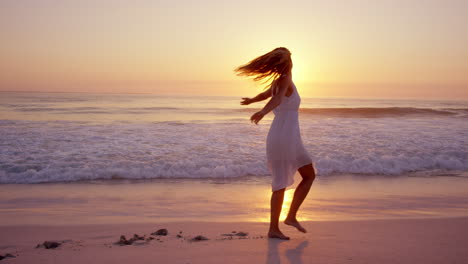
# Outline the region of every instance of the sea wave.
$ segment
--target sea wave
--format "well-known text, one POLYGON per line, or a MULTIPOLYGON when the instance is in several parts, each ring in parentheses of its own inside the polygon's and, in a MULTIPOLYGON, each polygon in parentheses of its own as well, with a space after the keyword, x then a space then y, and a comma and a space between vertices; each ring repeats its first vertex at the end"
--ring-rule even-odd
MULTIPOLYGON (((72 162, 68 161, 60 164, 49 161, 45 163, 4 165, 0 171, 0 184, 46 183, 57 182, 70 182, 98 180, 145 179, 156 179, 167 178, 171 179, 210 178, 234 178, 246 176, 269 176, 264 160, 239 164, 235 159, 229 160, 208 159, 204 162, 199 161, 157 162, 153 163, 119 160, 121 161, 105 160, 101 159, 95 162, 85 159, 72 162)), ((468 168, 465 164, 467 159, 449 157, 442 155, 428 159, 424 158, 407 156, 370 157, 363 157, 346 161, 329 157, 322 157, 315 160, 314 165, 317 169, 319 177, 334 175, 362 175, 366 176, 393 175, 403 175, 416 172, 439 171, 466 172, 468 168)))
POLYGON ((436 109, 422 108, 400 107, 390 107, 386 108, 309 108, 301 109, 301 113, 316 115, 326 115, 330 116, 351 117, 394 117, 411 115, 434 116, 452 116, 464 114, 468 114, 468 109, 436 109))
MULTIPOLYGON (((178 107, 162 106, 121 107, 115 106, 86 106, 60 107, 53 105, 31 105, 3 104, 2 107, 21 113, 41 113, 73 115, 90 114, 105 114, 109 115, 132 114, 159 114, 164 115, 172 113, 182 114, 184 113, 218 115, 232 114, 257 111, 260 109, 249 107, 229 108, 205 107, 201 106, 195 107, 191 105, 178 107)), ((394 118, 403 117, 468 117, 468 108, 429 108, 407 107, 315 107, 303 107, 298 111, 304 116, 334 117, 345 118, 381 118, 390 117, 394 118)))
MULTIPOLYGON (((257 125, 230 123, 212 124, 186 123, 182 125, 166 122, 140 124, 124 123, 98 124, 64 121, 19 121, 7 120, 0 123, 0 183, 25 183, 68 182, 103 179, 201 178, 234 178, 250 175, 269 176, 265 156, 265 140, 269 127, 268 122, 257 125)), ((450 172, 457 171, 468 172, 468 159, 467 128, 464 122, 454 120, 411 122, 399 119, 391 120, 328 120, 323 119, 300 123, 305 146, 311 155, 320 176, 348 174, 377 175, 400 175, 414 172, 438 170, 450 172)))
POLYGON ((46 106, 34 107, 26 106, 28 107, 22 106, 15 106, 14 109, 15 111, 26 112, 63 112, 77 114, 87 113, 88 112, 93 111, 105 113, 119 113, 127 111, 129 112, 136 111, 156 111, 173 110, 171 111, 178 110, 183 110, 182 108, 170 107, 136 107, 126 108, 104 107, 60 107, 46 106))
MULTIPOLYGON (((304 115, 312 115, 332 117, 370 118, 391 117, 420 116, 463 117, 468 116, 468 109, 462 108, 444 108, 439 109, 423 108, 401 107, 372 108, 370 107, 359 107, 357 108, 300 108, 300 113, 304 115)), ((251 112, 257 109, 250 108, 238 110, 244 112, 251 112)))

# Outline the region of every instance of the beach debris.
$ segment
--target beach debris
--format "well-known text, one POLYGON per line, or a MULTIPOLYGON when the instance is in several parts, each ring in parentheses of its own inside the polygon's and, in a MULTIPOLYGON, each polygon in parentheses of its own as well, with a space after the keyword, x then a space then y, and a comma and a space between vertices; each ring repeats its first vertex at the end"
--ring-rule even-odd
POLYGON ((178 238, 183 238, 182 233, 182 231, 178 231, 180 232, 175 236, 178 238))
POLYGON ((133 240, 127 240, 125 236, 123 235, 121 235, 119 241, 115 243, 122 246, 125 245, 129 245, 133 243, 133 240))
POLYGON ((235 236, 245 237, 249 235, 248 234, 247 232, 241 232, 243 231, 236 233, 235 236))
POLYGON ((145 236, 139 236, 138 234, 134 234, 133 239, 136 240, 145 240, 145 236))
POLYGON ((15 258, 15 256, 9 253, 8 253, 4 255, 0 255, 0 260, 7 258, 15 258))
POLYGON ((139 236, 138 234, 134 234, 134 236, 132 238, 128 239, 123 235, 120 236, 119 241, 115 243, 115 244, 123 246, 124 245, 130 245, 134 243, 136 241, 141 240, 145 240, 145 236, 139 236))
POLYGON ((220 234, 223 236, 233 237, 234 236, 244 237, 248 236, 248 233, 246 232, 241 232, 243 231, 237 232, 233 231, 233 233, 220 234))
POLYGON ((191 239, 191 241, 198 241, 209 240, 208 238, 201 235, 199 235, 191 239))
POLYGON ((167 236, 168 234, 168 230, 164 228, 165 229, 160 229, 152 233, 151 234, 151 235, 162 236, 167 236))
POLYGON ((53 249, 58 247, 64 242, 52 241, 45 241, 41 244, 39 244, 35 247, 38 248, 42 248, 40 247, 47 249, 53 249))
POLYGON ((221 234, 221 236, 226 236, 218 239, 215 240, 233 240, 233 237, 235 237, 231 234, 221 234))

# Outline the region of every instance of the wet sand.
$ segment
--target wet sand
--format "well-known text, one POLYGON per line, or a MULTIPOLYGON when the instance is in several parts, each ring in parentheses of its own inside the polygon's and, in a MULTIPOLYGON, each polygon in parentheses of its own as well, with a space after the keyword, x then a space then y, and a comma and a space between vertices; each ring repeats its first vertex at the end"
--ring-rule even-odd
MULTIPOLYGON (((122 181, 118 180, 70 183, 0 185, 0 226, 11 225, 59 225, 148 223, 201 221, 206 222, 269 222, 269 202, 271 190, 269 177, 247 177, 240 179, 188 179, 140 181, 122 181)), ((397 177, 371 176, 338 176, 334 177, 317 177, 307 198, 304 202, 299 213, 299 221, 327 221, 416 218, 468 217, 468 177, 424 177, 402 176, 397 177)), ((293 195, 294 187, 286 191, 283 213, 287 212, 293 195)), ((301 180, 296 179, 296 185, 301 180)))

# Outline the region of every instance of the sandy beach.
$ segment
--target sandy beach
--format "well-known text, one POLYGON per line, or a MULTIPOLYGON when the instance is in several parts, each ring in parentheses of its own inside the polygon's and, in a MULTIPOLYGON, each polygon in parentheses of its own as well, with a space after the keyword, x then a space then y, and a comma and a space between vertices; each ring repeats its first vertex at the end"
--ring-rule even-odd
MULTIPOLYGON (((180 180, 92 182, 0 186, 0 255, 10 254, 15 257, 2 259, 1 263, 233 263, 467 263, 468 225, 466 187, 468 183, 464 177, 410 177, 380 178, 342 177, 318 178, 309 198, 305 202, 299 216, 309 232, 305 235, 286 225, 280 226, 285 234, 291 237, 290 241, 267 240, 269 191, 267 178, 234 181, 180 180), (55 249, 35 248, 47 240, 63 243, 55 249), (128 246, 116 244, 122 235, 129 241, 136 234, 141 237, 128 246), (160 229, 168 229, 168 236, 150 235, 160 229), (209 240, 192 241, 196 236, 203 236, 209 240)), ((283 211, 287 212, 293 189, 287 191, 283 211)))
POLYGON ((146 224, 49 226, 20 226, 0 227, 1 236, 0 243, 1 254, 10 253, 16 257, 3 259, 1 263, 184 263, 468 263, 468 253, 465 248, 468 241, 468 218, 448 218, 444 219, 421 219, 387 220, 308 222, 304 223, 309 231, 306 235, 285 226, 284 231, 291 236, 291 241, 283 241, 265 238, 267 223, 236 223, 190 222, 146 224), (132 237, 135 233, 146 238, 153 237, 153 240, 138 240, 130 245, 115 245, 121 235, 132 237), (47 241, 65 242, 55 249, 36 248, 37 244, 47 241), (168 235, 163 236, 150 235, 160 228, 168 229, 168 235), (199 234, 210 240, 192 241, 199 234), (237 236, 241 232, 247 233, 247 236, 237 236))

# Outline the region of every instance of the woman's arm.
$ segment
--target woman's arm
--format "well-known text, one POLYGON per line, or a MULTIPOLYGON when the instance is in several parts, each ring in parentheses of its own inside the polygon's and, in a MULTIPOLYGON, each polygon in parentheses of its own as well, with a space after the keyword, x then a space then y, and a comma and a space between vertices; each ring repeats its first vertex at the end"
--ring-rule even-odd
POLYGON ((288 88, 291 82, 291 81, 290 77, 283 77, 285 78, 278 79, 277 86, 277 92, 264 107, 263 109, 256 113, 252 115, 251 120, 253 122, 256 124, 268 113, 278 106, 279 105, 286 94, 288 88))
POLYGON ((242 98, 241 105, 246 105, 257 102, 262 101, 270 97, 271 95, 271 86, 269 89, 259 94, 253 98, 242 98))
POLYGON ((262 101, 269 98, 271 96, 273 87, 274 87, 275 83, 271 83, 273 84, 265 91, 259 94, 253 98, 242 98, 241 105, 249 105, 249 104, 257 102, 262 101))

